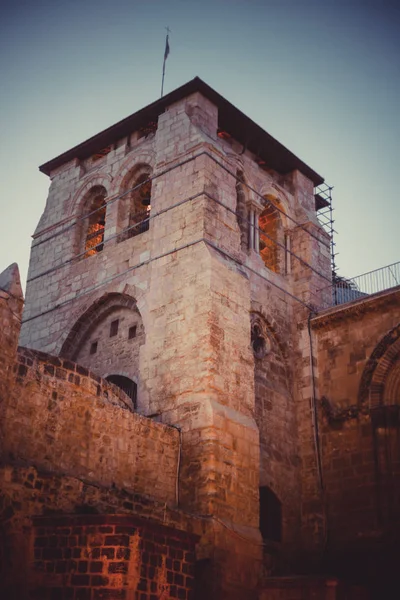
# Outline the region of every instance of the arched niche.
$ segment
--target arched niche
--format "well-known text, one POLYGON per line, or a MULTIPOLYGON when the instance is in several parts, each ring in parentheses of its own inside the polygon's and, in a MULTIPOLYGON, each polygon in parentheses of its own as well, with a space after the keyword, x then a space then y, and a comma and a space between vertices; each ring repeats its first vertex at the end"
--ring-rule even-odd
POLYGON ((101 377, 108 377, 113 374, 124 376, 135 382, 140 381, 140 348, 145 342, 145 331, 141 315, 138 309, 135 299, 125 294, 108 293, 91 305, 74 324, 63 345, 60 353, 62 357, 68 358, 86 367, 101 377))

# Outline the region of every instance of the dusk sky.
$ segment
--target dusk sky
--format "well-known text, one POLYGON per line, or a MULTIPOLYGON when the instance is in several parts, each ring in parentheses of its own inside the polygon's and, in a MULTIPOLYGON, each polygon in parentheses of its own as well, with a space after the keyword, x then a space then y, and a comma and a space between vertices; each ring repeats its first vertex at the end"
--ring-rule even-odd
POLYGON ((201 1, 103 0, 7 0, 3 2, 0 24, 0 130, 1 134, 0 161, 1 209, 0 272, 14 261, 19 264, 23 282, 26 278, 31 238, 45 205, 49 179, 38 171, 38 166, 159 98, 166 25, 172 29, 165 85, 166 93, 198 75, 325 178, 326 182, 334 187, 333 196, 339 272, 348 278, 399 260, 400 120, 400 9, 393 3, 375 0, 205 0, 201 1))

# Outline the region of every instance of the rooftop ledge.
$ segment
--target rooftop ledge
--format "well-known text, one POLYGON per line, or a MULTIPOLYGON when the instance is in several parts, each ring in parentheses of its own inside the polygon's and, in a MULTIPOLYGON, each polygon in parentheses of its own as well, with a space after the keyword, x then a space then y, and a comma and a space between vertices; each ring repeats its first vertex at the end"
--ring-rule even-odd
POLYGON ((360 315, 370 311, 381 309, 384 306, 389 306, 400 307, 400 285, 378 292, 369 295, 365 294, 361 297, 355 300, 339 304, 323 310, 319 312, 316 316, 311 319, 311 324, 314 329, 322 327, 328 323, 346 318, 360 315))
POLYGON ((196 77, 185 84, 133 114, 40 166, 39 170, 48 176, 56 169, 73 159, 84 160, 151 122, 156 122, 159 116, 172 104, 185 98, 193 93, 198 92, 210 100, 218 109, 218 125, 220 129, 226 131, 246 148, 254 153, 275 171, 284 175, 296 170, 300 171, 317 186, 324 182, 323 178, 284 146, 238 109, 217 92, 198 77, 196 77))

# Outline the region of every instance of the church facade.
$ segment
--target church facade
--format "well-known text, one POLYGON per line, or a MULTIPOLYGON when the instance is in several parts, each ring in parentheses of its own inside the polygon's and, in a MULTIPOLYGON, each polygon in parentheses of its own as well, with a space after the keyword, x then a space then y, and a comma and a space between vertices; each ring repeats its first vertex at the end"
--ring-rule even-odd
POLYGON ((5 355, 2 376, 2 503, 4 511, 3 586, 25 598, 155 599, 160 598, 374 598, 394 573, 398 553, 400 440, 399 433, 400 362, 399 291, 398 287, 332 307, 330 239, 318 220, 314 190, 324 179, 198 78, 40 167, 51 181, 46 207, 34 235, 18 349, 19 324, 12 319, 23 309, 15 269, 3 274, 2 311, 5 355))

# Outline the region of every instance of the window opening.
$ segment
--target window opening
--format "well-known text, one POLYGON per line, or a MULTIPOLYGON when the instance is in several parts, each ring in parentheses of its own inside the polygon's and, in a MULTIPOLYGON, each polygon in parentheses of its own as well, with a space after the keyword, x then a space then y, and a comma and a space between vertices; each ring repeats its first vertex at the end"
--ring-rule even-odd
POLYGON ((269 487, 264 486, 259 488, 260 516, 260 531, 264 542, 282 542, 282 506, 279 499, 269 487))
POLYGON ((90 353, 91 355, 96 353, 97 352, 98 342, 95 342, 91 343, 90 349, 90 353))
POLYGON ((132 339, 136 337, 137 331, 137 326, 135 325, 136 326, 131 326, 129 329, 128 335, 128 339, 132 339))
POLYGON ((136 409, 137 397, 137 384, 129 378, 121 375, 111 375, 106 378, 106 380, 120 388, 124 392, 125 392, 132 401, 134 409, 136 409))
POLYGON ((282 225, 280 215, 278 211, 272 203, 269 203, 268 205, 259 216, 259 232, 260 236, 259 249, 260 254, 266 267, 275 272, 279 273, 281 269, 280 260, 280 248, 277 243, 282 241, 278 239, 281 235, 282 225))
POLYGON ((85 251, 86 249, 85 257, 94 255, 102 251, 104 246, 105 219, 106 217, 106 206, 104 196, 97 196, 93 201, 88 212, 94 214, 90 214, 85 244, 85 251))
POLYGON ((139 176, 132 187, 135 187, 142 184, 139 188, 133 191, 132 194, 130 206, 129 222, 128 239, 149 230, 149 223, 151 207, 151 193, 152 183, 149 179, 150 173, 146 172, 139 176))
POLYGON ((118 333, 119 324, 119 320, 115 320, 111 322, 110 329, 110 337, 113 337, 117 335, 118 333))

